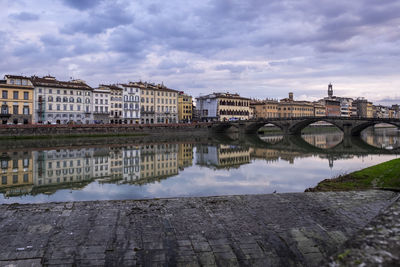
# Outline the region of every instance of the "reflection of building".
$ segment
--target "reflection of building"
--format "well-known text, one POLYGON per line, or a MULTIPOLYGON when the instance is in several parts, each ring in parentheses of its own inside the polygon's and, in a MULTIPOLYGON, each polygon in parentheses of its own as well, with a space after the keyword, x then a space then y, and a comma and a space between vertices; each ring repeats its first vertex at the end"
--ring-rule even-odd
POLYGON ((82 182, 86 180, 90 180, 94 178, 93 171, 93 149, 87 148, 83 149, 66 149, 43 151, 33 151, 34 173, 34 177, 33 181, 35 186, 41 186, 58 185, 66 183, 82 182))
POLYGON ((0 80, 1 101, 0 106, 1 104, 0 118, 1 124, 25 124, 32 123, 33 101, 33 87, 31 82, 29 78, 21 76, 6 75, 4 80, 0 80))
POLYGON ((110 162, 110 179, 113 180, 119 180, 123 178, 123 152, 122 148, 118 147, 111 147, 110 150, 110 154, 109 158, 110 162))
POLYGON ((237 167, 241 165, 250 163, 250 149, 237 146, 229 145, 219 145, 215 146, 203 145, 199 145, 196 150, 196 164, 199 165, 211 167, 218 169, 223 168, 237 167))
POLYGON ((178 174, 178 144, 159 144, 155 145, 141 146, 141 156, 140 179, 139 184, 147 183, 161 180, 174 175, 178 174))
POLYGON ((182 143, 184 144, 179 144, 178 164, 178 165, 180 169, 182 169, 186 167, 192 166, 193 160, 193 144, 187 143, 182 143))
POLYGON ((206 121, 216 120, 220 121, 233 120, 231 119, 247 120, 249 119, 250 105, 250 99, 242 97, 237 94, 223 93, 215 93, 204 96, 198 97, 196 107, 199 111, 200 116, 201 120, 206 121))
POLYGON ((4 192, 8 196, 24 194, 29 193, 31 189, 31 185, 33 184, 33 173, 32 152, 14 152, 12 153, 4 153, 0 154, 1 173, 1 177, 0 192, 4 192))
POLYGON ((136 181, 141 178, 140 177, 140 150, 138 146, 127 146, 129 147, 124 147, 123 152, 123 182, 127 182, 130 183, 136 181))
POLYGON ((314 146, 319 148, 326 149, 331 148, 335 146, 340 143, 343 139, 343 135, 340 133, 328 133, 324 134, 310 134, 302 135, 302 137, 305 141, 314 146))

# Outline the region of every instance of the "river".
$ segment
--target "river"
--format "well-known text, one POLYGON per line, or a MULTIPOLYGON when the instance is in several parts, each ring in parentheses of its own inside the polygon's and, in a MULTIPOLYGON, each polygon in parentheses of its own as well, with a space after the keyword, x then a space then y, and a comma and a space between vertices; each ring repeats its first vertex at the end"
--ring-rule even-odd
POLYGON ((318 184, 321 180, 357 170, 398 157, 400 142, 400 131, 395 128, 369 128, 363 132, 361 137, 353 138, 344 138, 341 132, 335 131, 308 133, 301 136, 283 136, 275 133, 259 136, 229 136, 221 135, 212 137, 159 142, 155 141, 143 143, 137 140, 133 143, 123 138, 94 145, 74 144, 73 139, 70 146, 54 147, 42 146, 0 149, 1 174, 0 195, 0 203, 35 203, 64 201, 112 200, 204 196, 301 192, 318 184))

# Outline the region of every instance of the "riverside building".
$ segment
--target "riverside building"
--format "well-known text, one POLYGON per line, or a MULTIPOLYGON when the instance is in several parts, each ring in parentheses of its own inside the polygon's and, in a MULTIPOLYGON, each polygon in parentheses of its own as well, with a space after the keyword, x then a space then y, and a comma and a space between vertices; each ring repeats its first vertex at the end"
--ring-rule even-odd
POLYGON ((141 113, 143 114, 141 119, 141 123, 145 124, 162 123, 178 123, 178 91, 168 88, 162 84, 154 84, 138 82, 139 83, 135 83, 140 87, 141 97, 141 113))
POLYGON ((109 103, 109 122, 112 124, 121 124, 123 123, 122 118, 123 120, 123 89, 115 85, 105 85, 103 84, 99 86, 99 89, 103 90, 107 90, 110 92, 109 103))
POLYGON ((123 102, 122 109, 123 107, 123 123, 126 124, 139 124, 140 122, 140 90, 135 83, 130 82, 127 84, 119 84, 118 86, 122 88, 123 102))
POLYGON ((186 94, 183 93, 185 92, 179 92, 178 97, 178 118, 179 122, 191 122, 193 119, 193 108, 192 97, 186 94))
POLYGON ((34 88, 30 80, 30 78, 22 76, 4 75, 4 80, 0 80, 1 102, 1 107, 0 118, 1 124, 25 124, 32 123, 33 100, 34 88))
POLYGON ((35 106, 34 119, 34 123, 53 124, 65 124, 70 123, 83 124, 88 124, 93 123, 92 101, 93 95, 93 89, 82 80, 62 81, 57 80, 55 77, 49 76, 42 77, 32 76, 31 80, 34 87, 34 102, 35 106))
POLYGON ((95 88, 93 91, 93 113, 94 123, 107 124, 110 122, 110 95, 111 93, 109 88, 103 87, 98 87, 100 88, 95 88))
POLYGON ((240 120, 248 120, 250 112, 250 99, 242 97, 237 94, 223 93, 214 93, 208 95, 197 97, 197 107, 199 111, 199 115, 202 121, 217 121, 240 120))

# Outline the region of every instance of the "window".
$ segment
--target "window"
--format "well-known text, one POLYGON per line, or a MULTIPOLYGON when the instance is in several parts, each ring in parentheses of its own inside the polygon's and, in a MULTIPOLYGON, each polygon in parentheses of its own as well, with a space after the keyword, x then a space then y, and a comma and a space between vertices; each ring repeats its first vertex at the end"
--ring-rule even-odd
POLYGON ((51 110, 52 110, 52 104, 49 104, 48 109, 51 110))
POLYGON ((13 94, 13 99, 18 99, 19 97, 19 92, 18 91, 14 91, 13 94))
POLYGON ((25 115, 29 115, 30 114, 29 109, 29 107, 28 106, 24 106, 23 109, 23 114, 25 115))
POLYGON ((24 100, 28 100, 29 98, 29 92, 24 92, 24 100))
POLYGON ((51 96, 49 96, 48 99, 49 102, 52 102, 53 101, 53 97, 51 96))
POLYGON ((59 112, 60 108, 60 104, 57 104, 57 109, 59 112))
POLYGON ((61 97, 57 96, 56 98, 56 102, 61 102, 61 97))
POLYGON ((7 176, 2 176, 2 184, 5 185, 7 184, 7 176))
POLYGON ((13 108, 13 114, 16 115, 18 114, 18 105, 14 105, 13 108))
POLYGON ((2 97, 3 99, 7 99, 8 97, 8 91, 4 91, 3 89, 2 93, 2 97))

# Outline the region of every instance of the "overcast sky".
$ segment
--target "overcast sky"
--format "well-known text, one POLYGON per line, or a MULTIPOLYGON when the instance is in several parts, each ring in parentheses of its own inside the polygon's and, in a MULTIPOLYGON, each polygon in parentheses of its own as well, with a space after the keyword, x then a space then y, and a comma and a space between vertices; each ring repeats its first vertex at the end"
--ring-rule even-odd
POLYGON ((284 98, 290 90, 294 92, 295 98, 313 100, 326 96, 328 83, 333 82, 335 95, 352 97, 363 96, 375 102, 391 104, 400 102, 400 0, 306 0, 239 0, 181 1, 175 0, 115 1, 75 0, 0 0, 0 74, 51 75, 65 81, 72 77, 82 79, 94 87, 101 83, 114 83, 140 80, 164 84, 171 88, 185 91, 194 96, 221 91, 236 92, 246 97, 271 98, 284 98))

